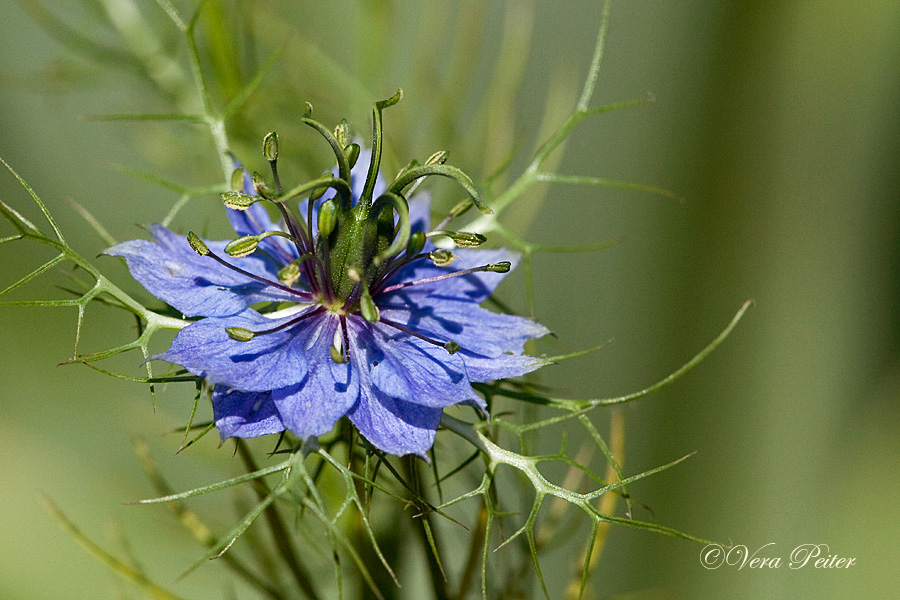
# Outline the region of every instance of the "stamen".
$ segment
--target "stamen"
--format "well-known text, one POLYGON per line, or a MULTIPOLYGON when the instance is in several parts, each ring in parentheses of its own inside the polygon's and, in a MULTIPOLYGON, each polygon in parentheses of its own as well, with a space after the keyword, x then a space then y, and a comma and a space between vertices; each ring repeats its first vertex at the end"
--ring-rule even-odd
POLYGON ((226 328, 226 331, 232 339, 243 342, 248 341, 256 337, 273 333, 292 327, 298 323, 325 310, 321 305, 285 323, 270 329, 261 331, 252 331, 244 328, 234 327, 226 328))
POLYGON ((189 232, 188 240, 194 250, 201 256, 208 256, 223 266, 256 281, 263 283, 304 299, 305 300, 310 300, 312 296, 307 292, 300 291, 266 279, 249 272, 234 265, 226 261, 210 251, 205 243, 197 236, 193 232, 189 232))
POLYGON ((441 342, 414 331, 400 324, 382 317, 380 322, 395 328, 403 332, 418 338, 426 342, 443 348, 450 354, 454 354, 460 350, 460 346, 453 341, 441 342))
POLYGON ((380 290, 379 293, 386 293, 411 286, 435 282, 455 277, 462 276, 478 272, 488 272, 505 273, 509 271, 511 267, 511 263, 507 261, 500 262, 462 270, 442 275, 409 282, 405 282, 389 286, 380 290))

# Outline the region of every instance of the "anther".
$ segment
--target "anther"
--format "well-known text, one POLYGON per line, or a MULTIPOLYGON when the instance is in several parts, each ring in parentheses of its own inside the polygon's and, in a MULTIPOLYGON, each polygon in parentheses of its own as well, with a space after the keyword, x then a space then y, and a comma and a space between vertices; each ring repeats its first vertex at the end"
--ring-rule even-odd
POLYGON ((450 250, 440 249, 429 253, 430 260, 438 267, 443 267, 450 266, 455 261, 456 257, 450 250))
POLYGON ((453 242, 462 247, 475 247, 479 246, 487 241, 486 237, 480 234, 472 232, 459 231, 436 230, 426 234, 426 237, 443 236, 450 238, 453 242))
POLYGON ((247 329, 239 327, 230 327, 226 328, 226 332, 230 338, 236 341, 243 342, 249 341, 255 337, 255 333, 247 329))
POLYGON ((194 232, 190 231, 188 234, 187 239, 191 247, 197 254, 201 256, 205 256, 210 255, 210 251, 206 243, 198 236, 194 232))
POLYGON ((260 197, 244 193, 240 191, 228 191, 221 194, 221 197, 226 207, 236 210, 243 211, 247 210, 255 203, 261 199, 260 197))

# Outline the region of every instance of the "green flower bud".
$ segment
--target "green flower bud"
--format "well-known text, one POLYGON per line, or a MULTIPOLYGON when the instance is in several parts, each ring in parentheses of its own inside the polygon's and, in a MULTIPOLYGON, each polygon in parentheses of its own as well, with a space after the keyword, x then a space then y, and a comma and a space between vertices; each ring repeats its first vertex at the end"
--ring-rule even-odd
POLYGON ((249 341, 255 337, 255 333, 245 328, 237 327, 226 327, 226 332, 230 338, 236 341, 243 342, 249 341))
POLYGON ((454 261, 456 257, 451 251, 443 249, 439 249, 431 252, 429 255, 430 260, 437 266, 441 267, 450 266, 454 261))
POLYGON ((271 163, 277 161, 279 153, 278 135, 274 132, 270 132, 265 136, 263 146, 263 152, 266 159, 271 163))
POLYGON ((426 239, 425 234, 420 231, 411 234, 407 247, 406 252, 407 257, 412 257, 419 254, 424 247, 426 239))
POLYGON ((319 234, 325 237, 329 236, 331 234, 335 227, 337 219, 337 206, 333 199, 331 199, 326 201, 320 206, 318 214, 318 224, 319 234))
POLYGON ((238 191, 227 191, 220 195, 226 207, 237 210, 246 210, 256 202, 260 200, 260 197, 251 195, 238 191))
POLYGON ((229 242, 225 247, 225 252, 230 256, 237 258, 245 257, 253 253, 258 246, 262 238, 260 236, 252 235, 247 235, 229 242))
POLYGON ((189 243, 192 248, 198 255, 203 256, 209 255, 210 253, 209 249, 205 242, 200 238, 192 231, 188 233, 187 239, 189 243))

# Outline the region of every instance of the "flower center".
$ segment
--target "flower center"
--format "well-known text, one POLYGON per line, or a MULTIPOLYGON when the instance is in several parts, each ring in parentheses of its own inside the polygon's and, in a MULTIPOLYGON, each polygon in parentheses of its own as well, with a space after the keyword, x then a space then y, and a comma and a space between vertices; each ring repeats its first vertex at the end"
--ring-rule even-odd
POLYGON ((388 282, 400 269, 416 260, 429 260, 438 266, 449 266, 455 257, 447 250, 424 251, 427 238, 438 236, 448 237, 460 246, 478 246, 486 240, 479 234, 446 230, 444 226, 473 206, 488 215, 492 212, 481 200, 470 178, 457 168, 445 164, 447 152, 437 152, 421 164, 414 160, 402 170, 390 185, 385 186, 379 176, 382 147, 382 111, 400 100, 402 94, 399 90, 393 97, 375 104, 373 114, 374 132, 367 173, 360 192, 351 175, 363 151, 352 140, 345 120, 332 131, 311 118, 312 108, 309 104, 302 121, 319 132, 332 148, 337 162, 334 172, 284 191, 277 169, 279 149, 277 134, 271 133, 264 138, 263 152, 271 168, 273 187, 257 172, 251 176, 239 165, 232 178, 233 191, 225 192, 221 197, 228 208, 245 211, 261 200, 270 202, 278 209, 284 224, 284 231, 263 231, 233 240, 224 250, 232 257, 239 258, 255 252, 263 241, 271 237, 287 238, 296 250, 296 258, 286 264, 283 257, 271 257, 282 263, 276 283, 244 271, 212 253, 196 235, 190 234, 189 241, 196 251, 246 275, 295 295, 298 303, 311 304, 310 309, 272 329, 260 331, 229 327, 228 332, 234 340, 243 341, 291 327, 312 316, 328 311, 340 318, 342 336, 337 336, 331 357, 346 360, 348 353, 346 317, 355 314, 372 323, 379 322, 444 348, 452 354, 460 348, 455 342, 436 340, 399 323, 383 318, 373 297, 413 285, 435 282, 480 271, 507 272, 510 267, 508 262, 486 265, 414 281, 388 282), (423 177, 438 175, 453 179, 468 192, 470 198, 456 206, 435 230, 430 232, 412 232, 406 195, 414 190, 423 177), (296 199, 304 197, 306 201, 304 220, 291 209, 296 199), (322 200, 330 189, 334 196, 322 200))

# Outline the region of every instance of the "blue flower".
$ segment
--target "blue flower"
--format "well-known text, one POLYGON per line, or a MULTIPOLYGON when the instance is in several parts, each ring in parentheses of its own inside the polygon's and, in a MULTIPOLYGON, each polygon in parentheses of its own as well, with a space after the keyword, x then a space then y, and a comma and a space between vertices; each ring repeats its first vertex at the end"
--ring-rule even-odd
POLYGON ((359 166, 345 172, 346 177, 324 177, 322 186, 339 192, 322 203, 313 188, 312 199, 299 202, 299 219, 288 207, 291 194, 274 193, 257 179, 255 188, 246 174, 242 193, 232 193, 228 215, 240 239, 230 242, 204 242, 192 234, 189 240, 157 224, 149 229, 155 241, 134 240, 115 245, 106 254, 124 257, 133 276, 151 293, 194 320, 177 334, 168 350, 152 358, 176 364, 205 379, 211 387, 215 422, 222 437, 252 437, 289 430, 301 438, 323 435, 345 414, 369 443, 390 454, 424 456, 433 443, 443 408, 460 403, 485 405, 470 384, 523 375, 545 365, 547 360, 523 354, 525 341, 547 334, 545 327, 522 317, 494 313, 479 306, 493 291, 518 258, 510 251, 463 248, 439 251, 432 243, 434 237, 449 237, 469 246, 484 240, 477 235, 429 229, 430 203, 427 194, 419 194, 407 203, 399 183, 388 190, 378 173, 377 154, 346 147, 344 168, 369 161, 369 176, 363 179, 359 166), (283 218, 275 222, 260 201, 272 196, 283 218))

